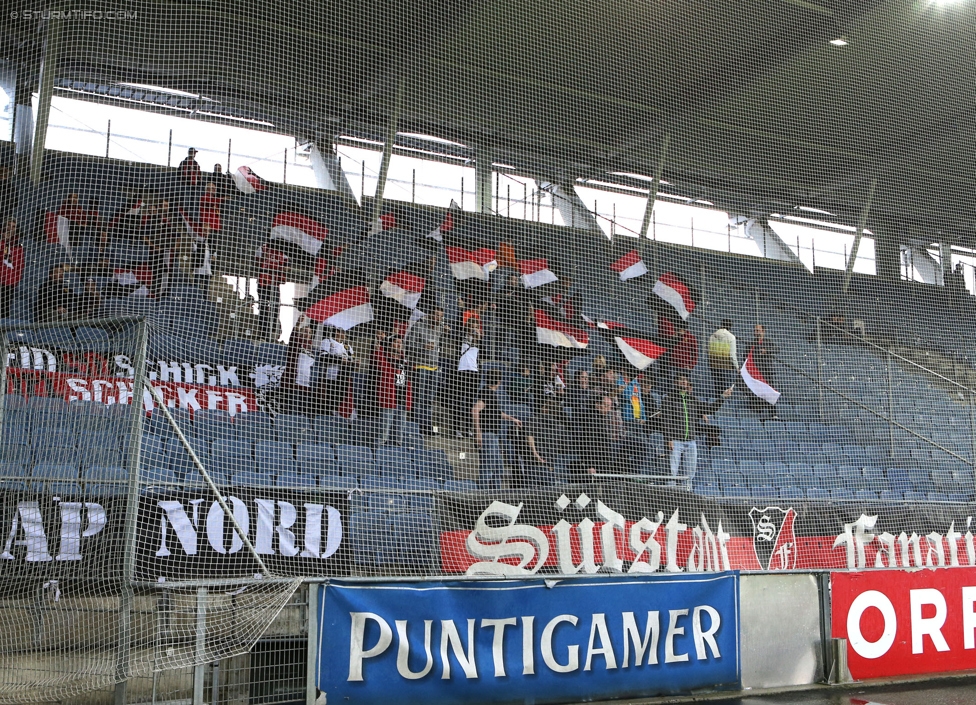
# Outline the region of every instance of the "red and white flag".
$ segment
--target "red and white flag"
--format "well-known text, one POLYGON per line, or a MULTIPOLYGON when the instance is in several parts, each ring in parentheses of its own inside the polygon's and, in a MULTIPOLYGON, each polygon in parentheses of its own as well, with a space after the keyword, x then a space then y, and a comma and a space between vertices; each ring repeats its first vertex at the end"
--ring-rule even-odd
POLYGON ((305 314, 309 319, 344 330, 348 330, 360 324, 372 321, 374 317, 370 302, 368 289, 364 286, 358 286, 341 291, 322 299, 311 306, 306 310, 305 314))
POLYGON ((741 367, 741 375, 746 385, 755 395, 764 400, 771 405, 775 405, 782 394, 772 387, 763 377, 760 371, 753 360, 751 349, 744 363, 741 367))
POLYGON ((588 344, 588 336, 584 331, 577 329, 551 318, 542 310, 536 309, 534 313, 536 326, 537 340, 539 344, 579 349, 585 349, 588 344))
POLYGON ((240 166, 232 175, 235 184, 238 190, 246 194, 253 194, 257 192, 265 190, 267 186, 263 179, 258 176, 247 166, 240 166))
POLYGON ((696 303, 691 296, 688 286, 675 275, 669 272, 665 272, 659 278, 653 288, 653 292, 672 306, 684 320, 688 319, 696 307, 696 303))
POLYGON ((626 359, 637 369, 643 371, 665 353, 666 349, 652 342, 645 339, 625 337, 615 337, 614 341, 626 359))
POLYGON ((543 258, 532 260, 519 260, 518 265, 522 282, 527 289, 535 288, 550 283, 558 281, 558 277, 553 272, 548 269, 547 260, 543 258))
POLYGON ((459 205, 452 199, 449 208, 445 214, 444 218, 437 228, 428 233, 426 237, 434 240, 442 243, 444 234, 451 232, 455 226, 454 216, 455 212, 461 211, 459 205))
POLYGON ((271 229, 271 239, 277 239, 293 243, 309 254, 314 256, 318 254, 328 234, 328 228, 314 220, 293 212, 283 212, 276 215, 273 221, 271 229))
POLYGON ((425 284, 425 279, 405 271, 401 271, 387 277, 379 287, 382 294, 397 301, 407 308, 415 309, 422 295, 425 284))
POLYGON ((70 227, 71 223, 70 219, 53 212, 47 212, 45 215, 45 231, 46 241, 50 244, 59 244, 71 254, 70 239, 70 227))
POLYGON ((397 223, 395 215, 392 213, 385 213, 372 223, 366 236, 373 236, 383 232, 391 230, 397 227, 397 223))
POLYGON ((459 280, 475 278, 487 281, 491 272, 498 267, 494 250, 486 249, 480 249, 472 252, 459 247, 446 247, 445 252, 449 260, 453 276, 459 280))
POLYGON ((636 250, 632 250, 612 264, 611 268, 619 274, 621 281, 625 281, 642 276, 648 272, 645 264, 636 250))

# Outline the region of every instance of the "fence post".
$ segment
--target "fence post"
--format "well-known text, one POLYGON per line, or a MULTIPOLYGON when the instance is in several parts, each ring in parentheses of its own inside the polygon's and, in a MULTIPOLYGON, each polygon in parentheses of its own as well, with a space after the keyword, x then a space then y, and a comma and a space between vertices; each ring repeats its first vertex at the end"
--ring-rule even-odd
POLYGON ((283 184, 287 184, 287 153, 288 151, 286 147, 283 156, 283 184))
POLYGON ((226 169, 227 173, 231 173, 231 165, 232 143, 232 138, 228 139, 227 164, 226 169))
POLYGON ((131 615, 134 597, 132 582, 134 578, 137 546, 137 529, 140 495, 141 442, 144 416, 142 405, 142 390, 144 382, 146 353, 148 340, 148 324, 144 320, 137 322, 136 347, 134 356, 133 391, 131 406, 131 425, 129 430, 127 468, 129 477, 128 481, 124 536, 123 581, 120 599, 120 615, 114 705, 125 705, 127 696, 127 682, 131 645, 131 615))
POLYGON ((817 364, 817 378, 819 401, 819 415, 821 422, 825 422, 824 409, 824 392, 823 369, 822 329, 821 322, 819 315, 816 319, 817 364))
POLYGON ((195 642, 195 664, 193 676, 193 692, 192 705, 204 705, 204 687, 206 663, 205 657, 206 649, 206 616, 208 591, 206 587, 198 587, 196 594, 196 619, 195 642))
POLYGON ((974 412, 973 405, 976 400, 971 392, 968 399, 969 403, 970 432, 971 436, 971 454, 974 477, 976 477, 976 418, 974 418, 974 412))
POLYGON ((464 178, 462 175, 461 179, 460 198, 460 209, 463 210, 464 208, 464 178))
POLYGON ((169 131, 168 145, 167 158, 167 167, 170 167, 171 165, 172 146, 173 132, 171 128, 169 131))
POLYGON ((412 171, 411 197, 411 202, 415 204, 416 202, 416 170, 415 167, 412 171))
POLYGON ((892 371, 892 357, 889 349, 887 352, 887 379, 888 401, 889 451, 889 456, 893 458, 895 454, 894 443, 894 411, 893 394, 892 371))
MULTIPOLYGON (((728 249, 728 253, 731 254, 731 223, 727 223, 727 233, 728 249)), ((765 258, 765 251, 763 255, 765 258)))
POLYGON ((111 122, 110 118, 107 122, 106 140, 105 157, 109 159, 109 152, 111 133, 111 122))
POLYGON ((315 705, 317 697, 317 686, 316 677, 318 658, 318 595, 320 587, 319 583, 308 583, 308 595, 307 618, 308 622, 307 633, 307 642, 306 705, 315 705))

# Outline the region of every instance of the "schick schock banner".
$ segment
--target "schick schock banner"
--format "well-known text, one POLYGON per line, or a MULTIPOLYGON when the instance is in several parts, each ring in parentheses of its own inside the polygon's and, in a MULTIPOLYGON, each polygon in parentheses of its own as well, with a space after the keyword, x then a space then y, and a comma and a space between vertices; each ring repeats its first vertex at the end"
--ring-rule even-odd
POLYGON ((503 581, 363 584, 335 581, 324 588, 320 598, 319 656, 317 682, 329 702, 428 704, 583 701, 740 687, 738 574, 730 572, 706 575, 576 578, 564 580, 509 580, 503 581))

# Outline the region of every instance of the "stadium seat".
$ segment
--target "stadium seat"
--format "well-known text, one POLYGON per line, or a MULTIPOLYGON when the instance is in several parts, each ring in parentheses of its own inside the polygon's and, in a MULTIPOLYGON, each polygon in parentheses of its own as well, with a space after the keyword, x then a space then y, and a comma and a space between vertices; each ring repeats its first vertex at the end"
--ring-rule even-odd
POLYGON ((259 441, 254 448, 255 459, 259 469, 265 473, 272 476, 279 472, 294 473, 299 469, 295 460, 293 446, 288 443, 269 441, 259 441))
POLYGON ((329 415, 318 415, 314 421, 314 432, 320 442, 331 444, 337 446, 347 442, 347 423, 341 418, 329 415))
POLYGON ((413 463, 412 454, 399 447, 393 446, 387 446, 377 449, 374 455, 374 464, 377 471, 384 474, 401 477, 409 474, 413 474, 413 463))
POLYGON ((289 472, 279 472, 276 477, 275 486, 285 489, 313 489, 318 487, 318 477, 304 473, 287 471, 289 472))
POLYGON ((356 476, 341 475, 336 472, 328 472, 319 476, 319 486, 324 489, 346 491, 357 489, 359 486, 356 476))
POLYGON ((299 470, 304 473, 318 477, 325 474, 337 472, 334 447, 328 444, 316 444, 304 443, 296 446, 296 454, 299 470))
POLYGON ((441 449, 422 449, 417 451, 416 460, 416 468, 420 477, 434 478, 442 480, 453 476, 453 469, 447 459, 446 453, 441 449))
POLYGON ((310 432, 309 421, 305 416, 286 414, 278 414, 275 418, 274 423, 275 433, 278 441, 293 444, 299 444, 315 440, 313 436, 310 432))
POLYGON ((233 365, 240 367, 252 367, 257 361, 254 343, 248 340, 229 339, 225 341, 223 355, 223 360, 226 364, 233 365))
POLYGON ((375 474, 375 469, 372 452, 368 447, 360 446, 340 445, 337 450, 337 457, 338 469, 342 474, 363 476, 375 474))
POLYGON ((238 469, 231 475, 230 484, 235 487, 270 487, 275 485, 275 476, 271 473, 265 471, 252 469, 238 469))

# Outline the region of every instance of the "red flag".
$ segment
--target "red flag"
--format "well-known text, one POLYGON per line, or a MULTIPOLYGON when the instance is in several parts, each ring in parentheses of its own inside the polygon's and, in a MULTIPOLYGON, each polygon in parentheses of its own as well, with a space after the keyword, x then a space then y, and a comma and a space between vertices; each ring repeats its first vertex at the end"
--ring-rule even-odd
POLYGON ((647 273, 648 271, 642 259, 636 250, 632 250, 612 264, 610 268, 619 274, 621 281, 626 281, 630 279, 639 277, 647 273))
POLYGON ((405 271, 401 271, 387 277, 380 286, 380 290, 384 295, 397 301, 408 308, 414 309, 419 301, 425 286, 425 279, 405 271))
POLYGON ((305 315, 316 322, 324 323, 343 330, 348 330, 362 323, 373 321, 373 312, 369 299, 368 289, 364 286, 358 286, 338 292, 317 302, 306 310, 305 315))
POLYGON ((696 304, 691 295, 688 286, 675 275, 669 272, 665 272, 659 278, 653 288, 654 293, 674 307, 683 320, 687 320, 695 308, 696 304))
POLYGON ((544 311, 536 309, 534 313, 536 326, 537 340, 540 344, 580 349, 586 348, 588 344, 588 335, 583 331, 579 330, 555 320, 548 316, 544 311))

